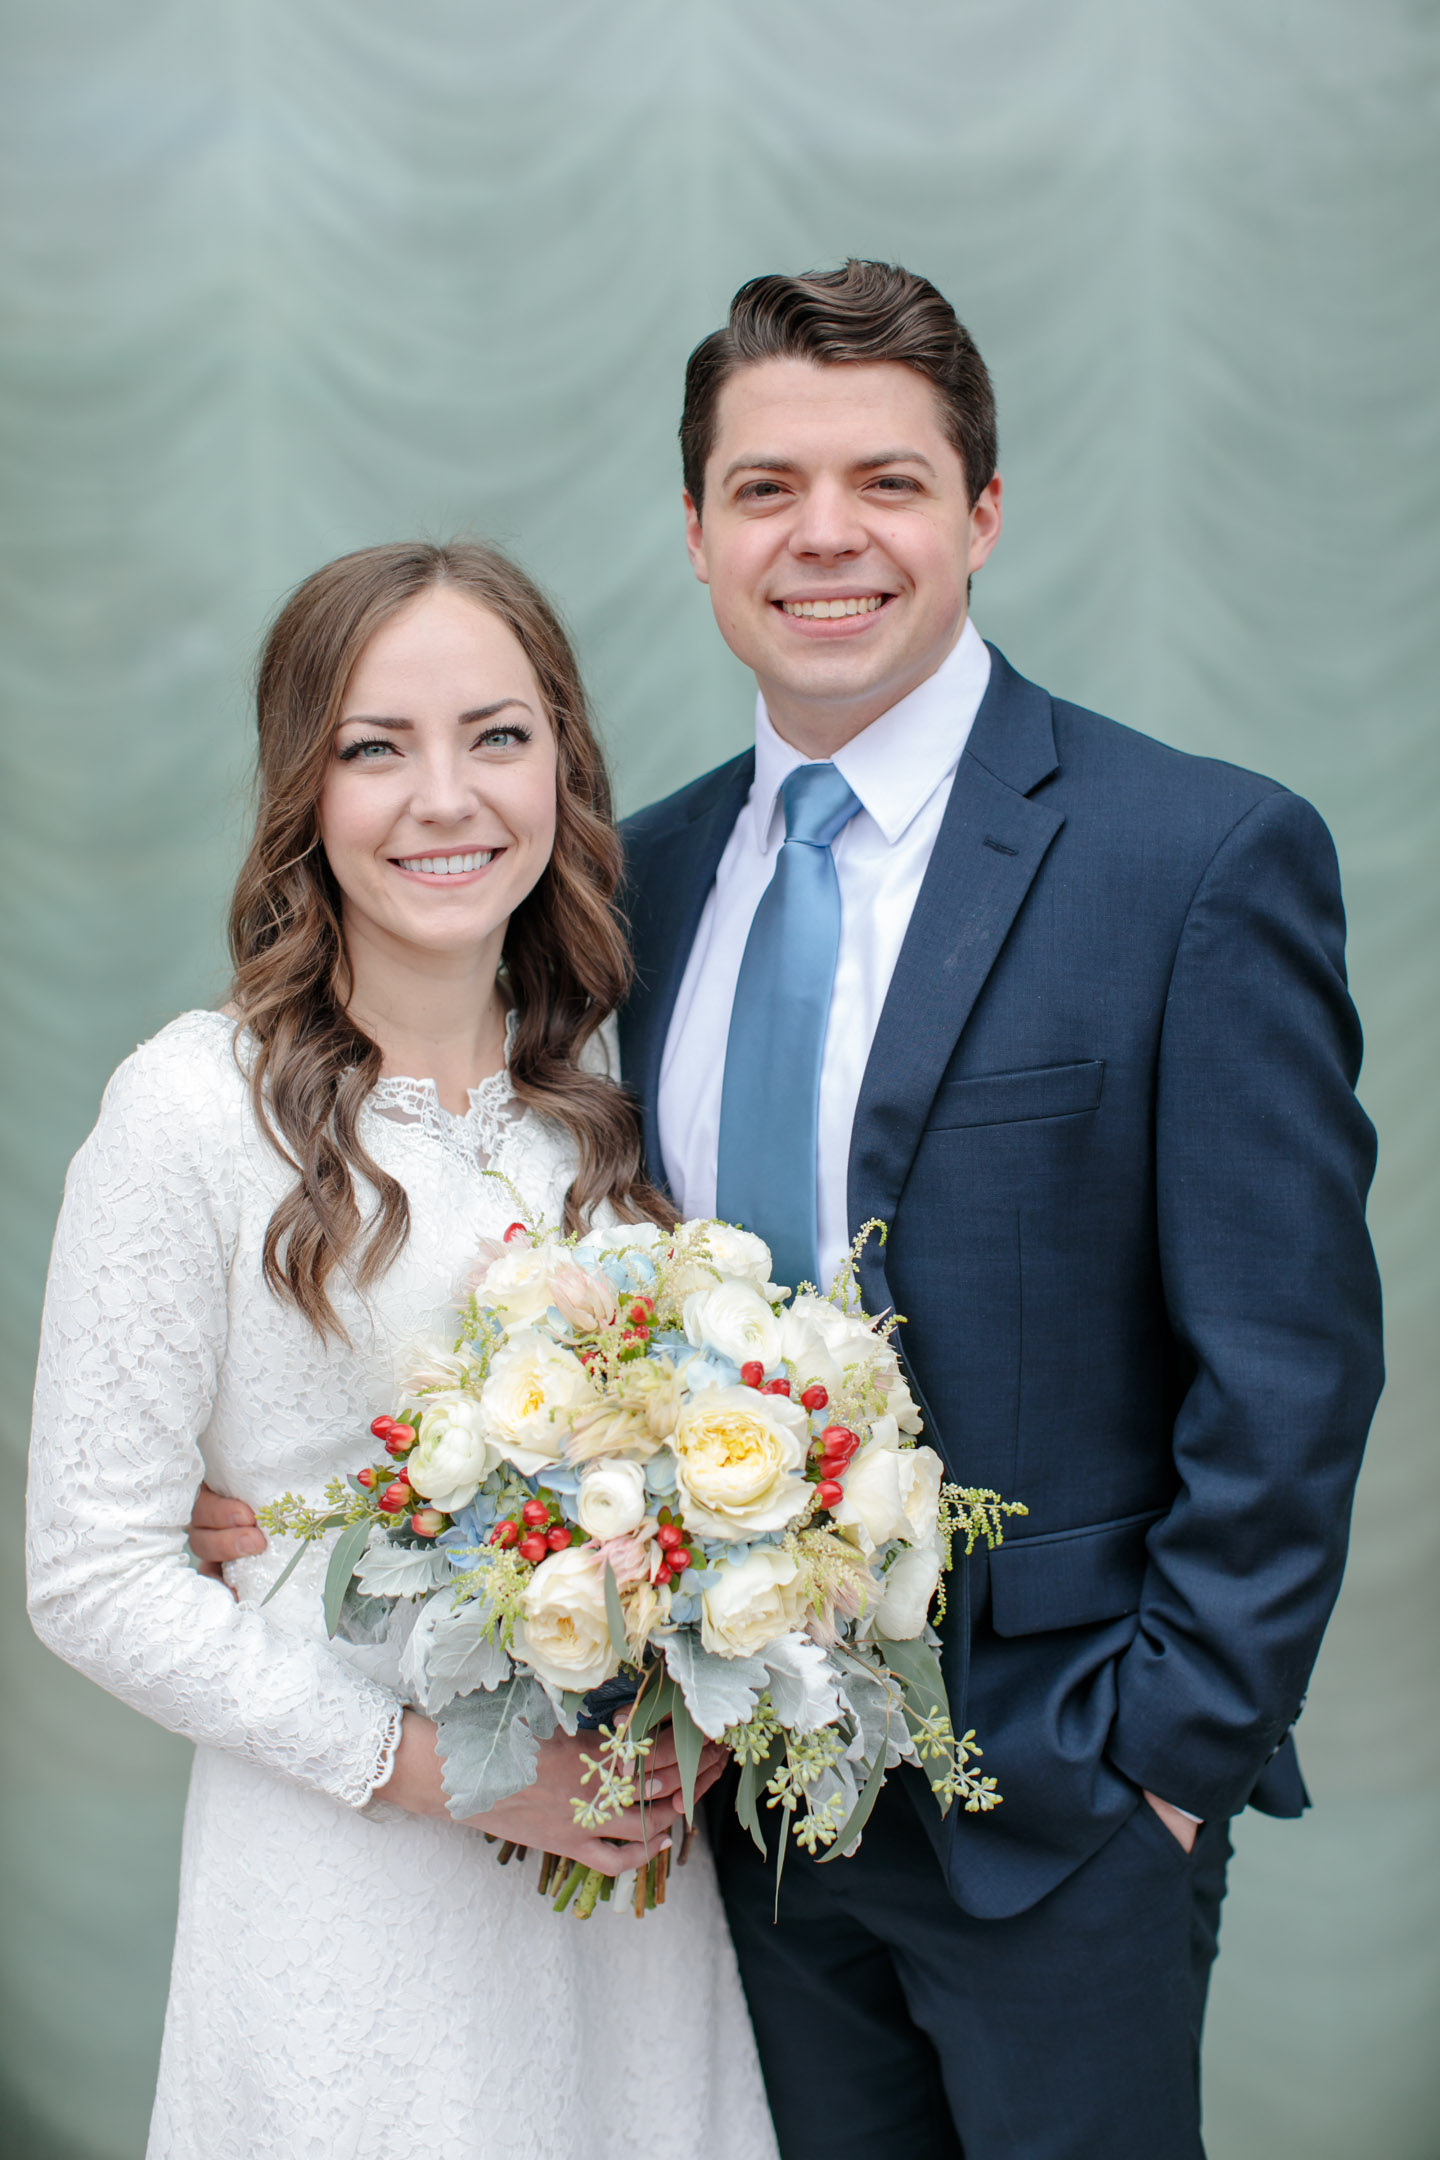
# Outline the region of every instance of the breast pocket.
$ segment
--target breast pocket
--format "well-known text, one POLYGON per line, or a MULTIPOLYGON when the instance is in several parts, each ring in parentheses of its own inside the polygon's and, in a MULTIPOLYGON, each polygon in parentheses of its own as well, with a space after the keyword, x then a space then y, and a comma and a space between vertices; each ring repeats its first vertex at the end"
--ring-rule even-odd
POLYGON ((1095 1111, 1101 1101, 1105 1060, 1088 1061, 961 1078, 942 1083, 935 1096, 926 1127, 932 1131, 1065 1118, 1095 1111))

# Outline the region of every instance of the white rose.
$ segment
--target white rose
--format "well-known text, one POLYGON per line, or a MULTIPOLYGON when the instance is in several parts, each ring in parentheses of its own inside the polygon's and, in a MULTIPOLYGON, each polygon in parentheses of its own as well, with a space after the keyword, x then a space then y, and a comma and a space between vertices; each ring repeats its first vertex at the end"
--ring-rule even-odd
POLYGON ((939 1457, 928 1447, 900 1447, 896 1420, 887 1416, 875 1420, 871 1437, 843 1474, 843 1498, 832 1512, 836 1523, 853 1531, 867 1554, 897 1537, 911 1544, 928 1542, 935 1534, 942 1469, 939 1457))
POLYGON ((569 1548, 552 1555, 537 1566, 522 1596, 522 1618, 516 1623, 514 1652, 554 1689, 586 1692, 614 1676, 621 1661, 610 1638, 602 1571, 582 1548, 569 1548))
POLYGON ((686 1297, 683 1308, 684 1330, 689 1341, 698 1347, 712 1349, 738 1365, 757 1360, 768 1372, 778 1360, 780 1352, 780 1328, 770 1307, 752 1283, 726 1280, 686 1297))
POLYGON ((715 1221, 705 1225, 700 1243, 704 1254, 720 1277, 749 1283, 764 1295, 774 1288, 771 1278, 773 1262, 769 1247, 757 1235, 723 1222, 715 1221))
POLYGON ((724 1564, 717 1571, 720 1580, 702 1595, 701 1635, 704 1649, 724 1657, 749 1657, 782 1635, 794 1632, 803 1620, 800 1595, 796 1586, 797 1564, 789 1555, 772 1548, 760 1548, 737 1565, 724 1564))
POLYGON ((561 1457, 572 1414, 596 1401, 584 1366, 575 1354, 534 1329, 515 1331, 494 1357, 480 1399, 492 1438, 502 1455, 525 1475, 533 1475, 561 1457))
POLYGON ((873 1352, 879 1340, 864 1317, 845 1313, 827 1298, 808 1293, 794 1299, 786 1310, 783 1321, 794 1331, 795 1340, 808 1343, 818 1340, 842 1365, 855 1362, 862 1352, 873 1352))
POLYGON ((881 1597, 870 1618, 875 1632, 895 1642, 915 1639, 924 1627, 940 1578, 940 1555, 934 1543, 902 1548, 883 1577, 881 1597))
POLYGON ((499 1457, 486 1436, 484 1412, 474 1398, 457 1392, 428 1398, 419 1422, 417 1444, 405 1461, 411 1485, 437 1508, 452 1514, 467 1505, 499 1457))
POLYGON ((737 1540, 782 1528, 801 1512, 810 1494, 803 1474, 809 1441, 809 1422, 804 1410, 784 1397, 764 1394, 747 1387, 716 1388, 691 1396, 679 1417, 671 1443, 677 1459, 676 1479, 684 1520, 690 1529, 710 1537, 737 1540))
POLYGON ((566 1256, 563 1248, 550 1238, 534 1244, 517 1236, 487 1268, 475 1292, 479 1306, 495 1311, 508 1329, 526 1327, 544 1315, 553 1301, 550 1277, 552 1268, 566 1256))
POLYGON ((579 1522, 589 1537, 602 1541, 632 1534, 646 1514, 646 1492, 643 1469, 636 1462, 623 1459, 600 1460, 584 1472, 580 1480, 577 1507, 579 1522))

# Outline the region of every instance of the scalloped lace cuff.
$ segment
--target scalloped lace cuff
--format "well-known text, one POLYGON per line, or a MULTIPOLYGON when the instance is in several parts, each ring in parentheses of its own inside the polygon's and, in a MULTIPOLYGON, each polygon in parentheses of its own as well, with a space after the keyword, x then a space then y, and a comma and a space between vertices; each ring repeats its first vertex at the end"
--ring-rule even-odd
POLYGON ((393 1774, 396 1756, 402 1732, 405 1706, 397 1701, 387 1716, 375 1765, 359 1797, 351 1802, 357 1812, 369 1820, 383 1822, 399 1819, 406 1811, 375 1797, 376 1789, 386 1783, 393 1774))

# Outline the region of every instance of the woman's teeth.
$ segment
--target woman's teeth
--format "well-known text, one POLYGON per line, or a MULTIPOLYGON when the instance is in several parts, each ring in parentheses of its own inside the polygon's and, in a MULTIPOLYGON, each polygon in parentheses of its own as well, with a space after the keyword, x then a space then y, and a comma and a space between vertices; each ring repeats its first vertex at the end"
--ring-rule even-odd
POLYGON ((398 866, 408 871, 431 876, 441 876, 467 874, 487 866, 493 858, 495 850, 484 850, 461 854, 397 859, 398 866))
POLYGON ((888 595, 873 595, 864 597, 809 601, 781 601, 781 607, 787 614, 804 619, 827 619, 873 612, 883 604, 888 595))

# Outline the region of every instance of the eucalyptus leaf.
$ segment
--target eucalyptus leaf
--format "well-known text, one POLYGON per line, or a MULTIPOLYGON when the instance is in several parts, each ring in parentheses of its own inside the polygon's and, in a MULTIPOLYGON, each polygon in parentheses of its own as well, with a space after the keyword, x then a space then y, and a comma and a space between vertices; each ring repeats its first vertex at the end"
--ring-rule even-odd
POLYGON ((705 1736, 687 1708, 683 1696, 677 1696, 670 1712, 686 1822, 693 1825, 697 1774, 705 1736))
POLYGON ((768 1849, 758 1813, 758 1800, 763 1782, 770 1772, 770 1756, 757 1760, 748 1760, 742 1764, 737 1785, 735 1802, 737 1818, 750 1833, 762 1859, 768 1859, 768 1849))
MULTIPOLYGON (((949 1723, 949 1703, 936 1650, 922 1640, 895 1642, 876 1637, 876 1648, 888 1667, 896 1674, 904 1692, 905 1718, 912 1736, 917 1736, 922 1722, 939 1716, 949 1723)), ((939 1792, 948 1775, 949 1767, 943 1757, 921 1764, 943 1811, 946 1805, 939 1792)))
MULTIPOLYGON (((286 1584, 315 1539, 301 1539, 285 1567, 261 1602, 262 1606, 269 1603, 286 1584)), ((343 1518, 336 1515, 324 1519, 324 1528, 335 1527, 343 1518)))
POLYGON ((859 1839, 873 1809, 886 1775, 886 1759, 882 1749, 871 1765, 865 1783, 851 1812, 841 1827, 833 1844, 821 1858, 822 1865, 851 1851, 859 1839))
POLYGON ((612 1646, 617 1656, 624 1660, 629 1656, 628 1635, 617 1583, 612 1566, 607 1558, 604 1569, 604 1591, 608 1625, 612 1646))
POLYGON ((682 1691, 683 1699, 695 1723, 710 1739, 719 1739, 727 1727, 748 1722, 769 1676, 766 1664, 758 1659, 726 1659, 706 1650, 695 1632, 683 1630, 665 1639, 664 1652, 667 1669, 682 1691))
POLYGON ((366 1546, 373 1526, 370 1518, 362 1518, 341 1530, 332 1549, 324 1586, 324 1612, 327 1635, 334 1638, 339 1625, 341 1609, 358 1561, 366 1546))
POLYGON ((423 1546, 404 1546, 382 1538, 365 1552, 356 1571, 358 1585, 363 1594, 371 1596, 416 1596, 435 1588, 450 1580, 451 1568, 449 1558, 445 1551, 423 1546))
POLYGON ((459 1821, 483 1812, 533 1783, 538 1771, 538 1744, 554 1732, 554 1712, 542 1688, 535 1681, 518 1677, 499 1689, 456 1698, 437 1714, 436 1748, 444 1763, 443 1782, 450 1814, 459 1821))

